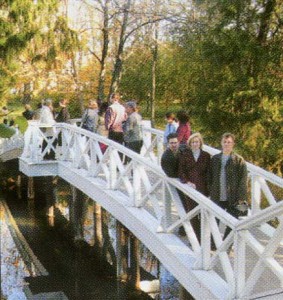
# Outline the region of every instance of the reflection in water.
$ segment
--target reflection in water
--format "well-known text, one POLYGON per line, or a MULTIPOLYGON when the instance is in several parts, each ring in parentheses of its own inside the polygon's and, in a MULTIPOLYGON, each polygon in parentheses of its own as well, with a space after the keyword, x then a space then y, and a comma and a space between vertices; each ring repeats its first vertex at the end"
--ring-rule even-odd
MULTIPOLYGON (((140 263, 144 271, 151 275, 149 278, 144 278, 141 283, 141 288, 148 293, 154 299, 167 300, 179 300, 180 286, 177 280, 173 277, 147 248, 141 244, 141 256, 140 263), (159 280, 155 279, 159 278, 159 280)), ((94 221, 95 209, 94 200, 86 201, 87 204, 84 211, 83 236, 82 238, 89 244, 93 246, 94 244, 94 221)), ((68 184, 61 179, 57 187, 57 197, 56 206, 63 216, 68 220, 70 220, 69 200, 68 184)), ((108 224, 110 240, 116 253, 116 220, 110 215, 108 215, 108 224)), ((194 298, 188 297, 185 299, 192 299, 194 298)))
MULTIPOLYGON (((63 291, 70 300, 74 299, 78 300, 85 299, 106 300, 137 299, 148 299, 148 296, 144 295, 139 292, 133 290, 126 285, 115 280, 114 276, 107 272, 107 268, 102 269, 95 257, 92 247, 85 242, 74 244, 68 229, 68 224, 57 215, 56 218, 46 216, 46 210, 37 205, 36 199, 33 205, 30 200, 17 199, 14 194, 9 194, 6 198, 12 213, 21 231, 37 257, 48 271, 49 275, 25 278, 34 294, 59 291, 63 291)), ((23 278, 30 275, 25 269, 21 270, 24 265, 20 259, 20 255, 17 251, 15 243, 10 244, 5 242, 5 244, 12 248, 4 249, 7 253, 13 254, 11 263, 6 259, 0 263, 6 267, 0 270, 8 270, 11 276, 0 276, 5 279, 7 285, 5 289, 5 296, 11 296, 15 291, 17 294, 17 300, 25 299, 23 293, 22 288, 24 284, 23 278), (6 266, 7 261, 10 264, 6 266)), ((1 240, 3 232, 1 222, 1 240)))
POLYGON ((31 275, 28 270, 25 266, 23 261, 13 239, 7 223, 6 215, 2 201, 0 201, 0 217, 1 239, 1 297, 2 300, 2 296, 20 300, 26 298, 23 292, 24 282, 24 277, 31 275))
MULTIPOLYGON (((134 299, 148 299, 148 297, 130 289, 126 285, 115 280, 111 273, 108 273, 104 265, 95 258, 96 254, 93 252, 94 238, 94 221, 95 207, 92 201, 86 202, 85 218, 83 224, 83 240, 74 244, 72 237, 69 230, 72 212, 69 208, 70 198, 70 189, 69 184, 58 179, 55 216, 46 216, 46 206, 42 199, 30 200, 24 199, 18 200, 15 193, 7 195, 9 205, 20 229, 38 258, 43 264, 48 271, 50 275, 32 278, 27 279, 33 292, 52 291, 57 291, 62 290, 67 295, 69 299, 121 300, 134 299), (59 216, 58 211, 60 211, 64 218, 59 216)), ((143 269, 151 275, 151 279, 142 283, 147 289, 156 291, 156 287, 160 286, 161 292, 151 294, 153 299, 169 300, 175 300, 179 299, 179 284, 164 268, 146 248, 142 245, 141 252, 141 262, 143 269), (160 277, 160 283, 153 278, 160 277)), ((116 221, 109 216, 109 237, 114 249, 116 246, 116 234, 115 229, 116 221)), ((23 267, 24 272, 18 269, 14 272, 12 277, 16 278, 16 273, 23 274, 21 279, 29 275, 23 267)), ((11 290, 18 286, 22 287, 23 281, 16 284, 13 282, 8 293, 11 295, 11 290)), ((18 263, 14 261, 14 266, 18 267, 24 263, 18 263)), ((2 238, 2 228, 1 230, 1 240, 2 238)), ((19 288, 18 293, 22 293, 19 288)))

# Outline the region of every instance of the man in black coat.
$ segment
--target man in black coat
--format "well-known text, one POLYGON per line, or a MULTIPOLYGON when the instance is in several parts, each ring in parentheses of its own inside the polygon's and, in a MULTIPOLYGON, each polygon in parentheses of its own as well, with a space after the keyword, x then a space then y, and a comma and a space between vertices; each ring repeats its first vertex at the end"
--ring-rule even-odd
POLYGON ((64 98, 65 99, 60 100, 59 104, 60 108, 60 110, 55 118, 56 122, 61 122, 68 123, 70 119, 70 115, 68 109, 68 100, 64 98))
POLYGON ((179 147, 178 136, 176 133, 172 133, 167 136, 168 143, 168 147, 163 154, 161 160, 161 166, 164 171, 168 177, 172 177, 174 178, 178 177, 178 159, 179 147))
POLYGON ((222 148, 222 152, 213 156, 211 160, 210 181, 210 195, 211 199, 228 212, 237 218, 241 215, 241 211, 237 208, 247 202, 247 167, 244 159, 233 151, 235 143, 235 136, 230 133, 225 133, 222 137, 221 144, 222 148))
POLYGON ((25 104, 25 110, 22 114, 25 118, 27 120, 32 120, 34 115, 34 111, 32 111, 31 106, 29 104, 25 104))

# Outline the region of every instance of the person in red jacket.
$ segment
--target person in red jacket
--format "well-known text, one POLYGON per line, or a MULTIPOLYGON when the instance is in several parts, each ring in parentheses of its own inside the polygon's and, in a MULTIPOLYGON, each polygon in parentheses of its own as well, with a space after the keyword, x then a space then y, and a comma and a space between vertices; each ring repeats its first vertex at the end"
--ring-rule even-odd
POLYGON ((179 125, 177 129, 178 140, 180 144, 180 148, 182 149, 186 148, 186 145, 189 138, 191 134, 191 130, 189 121, 189 117, 187 113, 184 111, 179 111, 177 114, 177 119, 179 123, 179 125))

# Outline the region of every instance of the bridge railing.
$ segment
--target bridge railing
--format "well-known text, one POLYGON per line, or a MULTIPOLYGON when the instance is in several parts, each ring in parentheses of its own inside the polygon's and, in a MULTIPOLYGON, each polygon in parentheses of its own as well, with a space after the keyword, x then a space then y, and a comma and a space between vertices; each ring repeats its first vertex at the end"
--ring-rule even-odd
POLYGON ((0 155, 6 152, 19 148, 23 148, 24 143, 23 142, 23 135, 21 132, 17 131, 12 137, 8 138, 0 138, 0 155))
MULTIPOLYGON (((225 266, 225 272, 227 280, 233 283, 232 289, 236 295, 249 295, 255 286, 265 268, 268 268, 282 282, 283 277, 282 268, 282 261, 278 262, 278 254, 279 250, 282 245, 281 241, 283 237, 282 225, 282 201, 283 195, 282 191, 283 185, 283 179, 257 166, 247 163, 249 181, 248 181, 250 194, 249 199, 250 207, 248 217, 237 223, 242 225, 233 226, 227 222, 225 224, 235 232, 234 237, 231 233, 224 241, 221 240, 223 232, 219 234, 217 227, 217 222, 211 213, 213 210, 209 209, 204 213, 201 214, 202 222, 202 249, 209 248, 209 236, 214 229, 215 234, 212 234, 217 248, 216 254, 212 260, 202 255, 202 267, 210 269, 217 260, 217 252, 223 256, 223 250, 229 250, 233 244, 235 253, 234 271, 231 270, 229 264, 225 266), (248 269, 244 266, 245 256, 244 254, 246 246, 252 248, 258 260, 255 268, 251 271, 250 276, 245 275, 248 269), (262 240, 258 240, 254 234, 254 226, 268 238, 262 246, 262 240), (233 280, 229 280, 233 272, 236 273, 233 280), (206 228, 204 224, 210 224, 210 228, 206 228), (218 239, 221 243, 216 243, 218 239)), ((146 128, 147 133, 154 142, 151 146, 152 152, 158 157, 154 160, 160 163, 162 154, 161 149, 163 142, 163 132, 155 129, 146 128)), ((221 151, 205 145, 203 149, 213 156, 221 151)), ((196 198, 190 197, 197 202, 196 198)), ((209 253, 204 250, 203 253, 209 253)))
MULTIPOLYGON (((46 136, 46 126, 40 126, 31 123, 25 135, 25 145, 22 158, 28 161, 45 163, 44 156, 51 150, 55 151, 57 161, 69 164, 70 168, 78 169, 88 177, 99 178, 105 182, 105 189, 118 191, 124 195, 123 200, 126 206, 140 207, 148 211, 157 227, 152 229, 158 232, 178 234, 178 229, 183 225, 186 235, 182 240, 193 252, 196 259, 195 269, 215 271, 226 283, 230 292, 229 299, 242 298, 254 294, 254 287, 258 283, 263 272, 271 271, 277 281, 283 282, 283 272, 282 263, 277 254, 280 249, 283 232, 282 216, 283 210, 283 202, 279 202, 267 184, 271 183, 279 188, 283 187, 282 179, 259 168, 248 164, 250 179, 252 209, 247 217, 242 220, 238 220, 223 210, 209 199, 187 185, 182 183, 177 179, 168 178, 164 173, 159 165, 160 157, 156 158, 159 154, 157 144, 162 142, 160 131, 146 129, 152 136, 157 132, 158 138, 150 138, 156 146, 146 145, 145 156, 141 156, 118 144, 103 137, 74 126, 65 124, 57 124, 52 127, 53 131, 53 137, 46 136), (180 192, 194 200, 198 205, 186 214, 180 198, 180 192), (191 221, 197 214, 201 220, 201 240, 199 241, 191 221), (246 248, 252 248, 256 262, 249 262, 246 248), (255 233, 258 229, 267 234, 263 241, 255 233), (229 235, 224 239, 223 235, 225 226, 231 228, 229 235), (267 200, 269 207, 263 209, 262 202, 267 200), (45 140, 46 148, 42 147, 45 140)), ((218 150, 207 148, 212 155, 218 150)))
MULTIPOLYGON (((249 173, 250 197, 250 203, 251 209, 250 213, 259 212, 262 208, 266 208, 267 206, 275 204, 278 200, 273 193, 283 188, 283 179, 261 168, 250 163, 247 163, 248 173, 249 173)), ((152 158, 152 160, 160 164, 162 154, 164 150, 163 145, 163 131, 155 129, 148 127, 142 129, 147 135, 148 141, 152 141, 152 143, 148 142, 145 146, 145 152, 144 156, 152 158)), ((208 152, 210 155, 214 155, 220 152, 220 150, 204 145, 204 150, 208 152)), ((283 197, 282 191, 277 193, 283 197)))

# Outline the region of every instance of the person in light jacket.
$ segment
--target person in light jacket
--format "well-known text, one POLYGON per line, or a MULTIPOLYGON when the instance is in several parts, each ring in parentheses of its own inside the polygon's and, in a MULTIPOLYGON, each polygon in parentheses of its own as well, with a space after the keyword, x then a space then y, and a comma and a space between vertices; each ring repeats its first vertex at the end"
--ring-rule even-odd
POLYGON ((89 100, 88 105, 88 106, 85 110, 82 116, 81 122, 81 126, 82 128, 92 132, 97 132, 98 124, 98 105, 96 101, 94 100, 89 100))
POLYGON ((125 120, 124 129, 124 136, 125 146, 130 149, 137 153, 140 153, 143 144, 142 135, 141 125, 142 119, 141 115, 137 112, 137 106, 135 101, 128 101, 125 106, 127 115, 128 115, 126 122, 125 120))
POLYGON ((121 104, 120 103, 120 95, 116 93, 111 95, 110 100, 111 105, 107 108, 105 115, 105 127, 107 131, 108 129, 108 138, 118 143, 123 144, 124 140, 123 124, 126 120, 127 118, 127 114, 125 110, 125 107, 121 104))
MULTIPOLYGON (((53 108, 52 101, 53 100, 48 98, 44 100, 44 103, 41 109, 39 119, 39 124, 45 126, 40 129, 44 132, 44 136, 47 138, 43 140, 42 147, 42 152, 44 152, 48 144, 48 140, 52 139, 55 133, 55 129, 52 127, 56 122, 55 123, 53 108)), ((55 154, 54 149, 51 147, 50 148, 44 156, 43 158, 52 160, 55 159, 55 154)), ((51 146, 55 147, 56 147, 57 142, 55 139, 51 146)))

